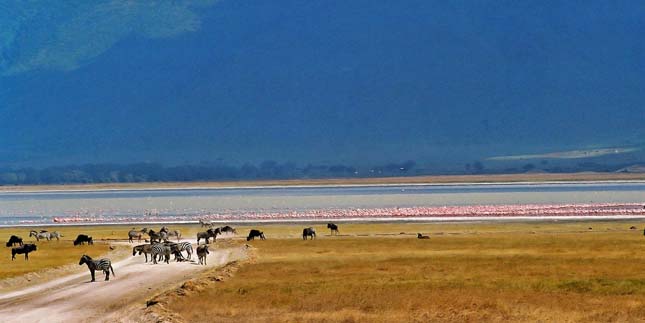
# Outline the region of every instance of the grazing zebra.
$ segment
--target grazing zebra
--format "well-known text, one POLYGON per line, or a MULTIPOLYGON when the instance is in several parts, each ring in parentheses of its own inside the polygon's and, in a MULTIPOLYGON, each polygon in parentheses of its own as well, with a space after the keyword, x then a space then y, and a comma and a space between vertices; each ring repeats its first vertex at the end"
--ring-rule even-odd
POLYGON ((133 243, 133 238, 138 238, 138 242, 141 242, 141 240, 143 233, 144 232, 138 231, 133 228, 133 229, 128 232, 129 240, 130 243, 133 243))
POLYGON ((91 274, 91 282, 95 282, 95 270, 102 270, 105 275, 105 281, 109 281, 110 269, 115 278, 115 274, 109 258, 104 258, 97 260, 93 260, 90 256, 84 255, 80 258, 79 265, 87 264, 87 266, 91 274))
POLYGON ((164 226, 160 229, 160 233, 165 233, 166 235, 166 240, 170 237, 176 237, 178 242, 180 241, 181 236, 181 232, 178 230, 170 230, 165 226, 164 226))
POLYGON ((209 254, 208 245, 199 245, 197 248, 197 252, 199 263, 200 264, 206 265, 206 255, 209 254))
POLYGON ((31 229, 29 237, 35 237, 38 242, 41 239, 52 240, 50 239, 56 238, 59 242, 59 238, 64 236, 57 231, 51 232, 50 232, 43 230, 40 232, 34 231, 36 230, 32 230, 31 229))
POLYGON ((142 244, 144 245, 139 245, 134 247, 133 250, 133 256, 135 256, 138 251, 139 255, 140 255, 143 253, 145 257, 145 261, 147 264, 148 258, 148 254, 151 254, 152 252, 152 245, 148 244, 142 244))
POLYGON ((161 256, 165 256, 164 261, 169 265, 169 261, 171 252, 171 247, 167 245, 165 245, 161 243, 157 243, 157 244, 152 245, 152 259, 154 264, 157 264, 157 257, 158 255, 160 260, 161 256))

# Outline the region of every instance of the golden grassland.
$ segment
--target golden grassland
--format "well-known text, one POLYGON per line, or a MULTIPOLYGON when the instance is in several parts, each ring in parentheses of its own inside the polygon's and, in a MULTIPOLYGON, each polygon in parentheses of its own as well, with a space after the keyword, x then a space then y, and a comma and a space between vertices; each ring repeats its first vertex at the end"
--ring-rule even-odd
MULTIPOLYGON (((77 264, 81 255, 87 254, 93 257, 104 255, 110 251, 109 247, 116 249, 129 249, 131 246, 111 243, 127 241, 128 231, 132 229, 134 225, 108 225, 106 226, 45 226, 32 228, 28 227, 20 227, 0 228, 0 245, 4 250, 0 258, 0 279, 9 278, 29 274, 38 273, 72 264, 77 264), (11 261, 11 248, 4 246, 12 234, 22 237, 24 243, 35 243, 38 249, 30 254, 28 262, 24 260, 24 255, 16 255, 16 260, 11 261), (42 229, 50 231, 58 231, 65 236, 59 240, 43 241, 36 242, 35 237, 28 237, 31 229, 38 231, 42 229), (84 245, 74 246, 73 241, 78 234, 86 234, 92 236, 95 242, 93 246, 84 245)), ((180 230, 184 236, 195 238, 196 232, 203 231, 197 223, 188 225, 169 225, 173 229, 180 230)), ((162 225, 149 225, 146 227, 158 230, 162 225)), ((132 246, 137 245, 140 243, 136 239, 132 246)), ((138 225, 135 229, 139 230, 143 227, 138 225)), ((122 251, 119 255, 126 255, 122 251)), ((142 239, 141 243, 146 243, 142 239)), ((143 239, 147 238, 144 234, 143 239)))
POLYGON ((241 267, 233 277, 217 282, 204 283, 213 285, 172 299, 165 308, 177 313, 187 321, 206 322, 215 318, 219 321, 301 322, 312 321, 345 322, 510 321, 553 321, 564 322, 587 321, 639 321, 645 317, 645 240, 640 222, 497 223, 491 224, 350 224, 341 226, 342 237, 323 236, 323 226, 318 224, 319 240, 303 241, 298 237, 303 225, 277 225, 263 228, 268 240, 250 242, 257 257, 241 267), (431 240, 420 240, 409 233, 430 233, 431 240), (629 230, 631 225, 637 226, 640 230, 629 230))
POLYGON ((632 180, 645 180, 645 173, 613 173, 591 172, 580 172, 578 173, 541 173, 519 174, 471 175, 443 175, 367 178, 342 178, 318 179, 270 180, 239 181, 197 182, 160 182, 126 183, 79 184, 49 185, 0 186, 0 191, 65 190, 89 190, 114 189, 189 188, 249 187, 254 186, 287 186, 310 185, 366 185, 389 184, 414 184, 479 183, 530 182, 561 181, 599 181, 632 180))
MULTIPOLYGON (((43 227, 36 230, 46 229, 50 231, 59 231, 64 235, 59 242, 55 239, 51 241, 42 240, 37 243, 35 237, 29 237, 30 227, 0 228, 0 241, 4 250, 0 258, 0 279, 14 277, 30 273, 35 273, 58 268, 62 266, 77 263, 81 255, 86 254, 96 257, 109 253, 110 244, 101 239, 123 239, 123 229, 127 238, 127 229, 123 228, 109 227, 43 227), (15 260, 11 261, 11 248, 4 246, 12 234, 22 237, 24 243, 35 243, 38 249, 30 254, 28 262, 24 260, 24 255, 17 255, 15 260), (73 241, 79 233, 86 233, 91 235, 95 241, 94 246, 84 245, 74 246, 73 241)), ((120 246, 111 246, 115 248, 123 248, 120 246)))
MULTIPOLYGON (((549 321, 568 322, 591 321, 638 321, 645 317, 645 242, 642 229, 645 224, 637 221, 559 222, 517 223, 340 223, 341 236, 330 237, 323 223, 312 224, 318 231, 318 240, 303 241, 300 235, 305 224, 285 224, 238 226, 238 235, 233 241, 216 243, 214 247, 235 244, 250 244, 254 258, 242 265, 233 276, 222 281, 197 281, 205 287, 180 295, 174 294, 164 307, 187 321, 206 322, 216 317, 220 321, 300 322, 315 321, 341 322, 444 321, 549 321), (263 230, 268 240, 246 242, 244 237, 251 227, 263 230), (417 232, 431 235, 429 240, 416 239, 417 232)), ((65 241, 38 242, 39 250, 32 254, 28 262, 19 257, 12 263, 10 259, 10 248, 5 248, 5 256, 0 258, 0 278, 14 277, 60 266, 77 265, 81 253, 96 255, 108 252, 107 244, 74 247, 71 240, 79 233, 91 234, 97 240, 125 240, 131 225, 109 226, 42 228, 63 231, 65 241)), ((6 242, 10 234, 20 234, 28 243, 28 228, 0 228, 0 241, 6 242)), ((170 226, 191 237, 202 228, 196 224, 170 226)))

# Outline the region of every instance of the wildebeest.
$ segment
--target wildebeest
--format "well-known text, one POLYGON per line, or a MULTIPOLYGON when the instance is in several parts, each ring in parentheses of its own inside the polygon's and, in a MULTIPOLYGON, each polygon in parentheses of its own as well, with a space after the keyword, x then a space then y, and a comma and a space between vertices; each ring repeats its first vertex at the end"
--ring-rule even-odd
POLYGON ((331 235, 334 235, 334 231, 337 235, 339 233, 338 226, 336 224, 332 223, 328 223, 327 226, 327 228, 331 230, 331 235))
POLYGON ((158 233, 151 229, 150 230, 144 229, 147 231, 142 231, 147 234, 148 234, 150 239, 150 243, 159 242, 162 240, 162 235, 159 233, 158 233))
POLYGON ((199 245, 197 248, 196 252, 198 256, 199 265, 200 264, 206 265, 206 255, 209 254, 208 245, 199 245))
POLYGON ((91 282, 95 282, 95 270, 102 270, 105 275, 105 281, 109 281, 110 269, 114 277, 115 275, 110 259, 106 258, 101 259, 97 260, 93 260, 90 256, 84 255, 80 258, 79 265, 87 264, 89 270, 91 274, 91 282))
POLYGON ((303 233, 302 234, 303 240, 307 240, 307 237, 311 237, 312 241, 316 236, 316 233, 314 228, 310 227, 303 229, 303 233))
POLYGON ((430 239, 430 237, 426 235, 422 235, 421 233, 418 233, 417 238, 420 239, 430 239))
POLYGON ((236 229, 230 226, 226 225, 227 226, 220 227, 219 229, 221 233, 226 233, 237 234, 236 229))
POLYGON ((12 235, 9 240, 6 244, 6 247, 12 247, 16 244, 18 244, 21 246, 23 245, 23 241, 21 237, 13 235, 12 235))
POLYGON ((62 237, 64 236, 57 231, 51 232, 49 232, 45 230, 41 230, 40 232, 36 232, 35 230, 31 230, 29 235, 30 237, 34 236, 38 242, 41 239, 51 240, 51 239, 55 238, 59 241, 61 236, 62 237))
POLYGON ((34 244, 25 244, 23 245, 18 247, 12 248, 12 262, 15 258, 15 254, 25 254, 25 260, 28 260, 28 254, 33 251, 37 251, 37 246, 34 244))
POLYGON ((628 229, 633 230, 635 230, 638 229, 634 226, 632 226, 628 229))
POLYGON ((148 254, 151 254, 152 250, 152 245, 148 244, 142 244, 144 245, 139 245, 134 247, 133 250, 133 256, 135 256, 138 251, 139 255, 144 254, 145 258, 145 262, 147 263, 148 259, 148 254))
POLYGON ((143 233, 142 231, 138 231, 134 228, 128 232, 129 242, 132 243, 133 243, 133 238, 135 238, 136 237, 140 243, 143 233))
POLYGON ((258 237, 262 240, 265 240, 265 236, 264 236, 263 232, 260 231, 255 229, 251 229, 247 238, 247 241, 253 240, 257 237, 258 237))
POLYGON ((166 241, 169 237, 175 236, 176 237, 178 242, 180 241, 181 236, 181 232, 178 230, 170 230, 165 226, 164 226, 160 229, 160 233, 165 233, 166 237, 165 236, 166 241))
POLYGON ((197 243, 199 244, 200 239, 205 239, 207 245, 209 242, 209 238, 213 237, 213 242, 215 242, 217 235, 221 233, 219 229, 220 228, 214 229, 211 228, 204 232, 198 232, 197 235, 197 243))
POLYGON ((85 243, 88 243, 88 245, 93 245, 93 241, 92 237, 84 234, 79 234, 73 243, 76 247, 76 245, 81 245, 85 243))

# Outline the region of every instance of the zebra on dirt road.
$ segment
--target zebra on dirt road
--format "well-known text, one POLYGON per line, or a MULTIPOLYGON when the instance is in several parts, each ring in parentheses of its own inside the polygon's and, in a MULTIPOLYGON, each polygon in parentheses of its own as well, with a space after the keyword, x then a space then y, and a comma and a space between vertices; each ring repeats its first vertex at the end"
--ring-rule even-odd
POLYGON ((115 273, 111 264, 111 260, 107 258, 97 259, 99 260, 93 260, 89 255, 84 255, 80 258, 79 265, 86 264, 90 272, 91 276, 91 282, 95 282, 95 271, 100 270, 104 272, 105 276, 105 281, 109 281, 110 271, 112 272, 113 277, 115 277, 115 273))

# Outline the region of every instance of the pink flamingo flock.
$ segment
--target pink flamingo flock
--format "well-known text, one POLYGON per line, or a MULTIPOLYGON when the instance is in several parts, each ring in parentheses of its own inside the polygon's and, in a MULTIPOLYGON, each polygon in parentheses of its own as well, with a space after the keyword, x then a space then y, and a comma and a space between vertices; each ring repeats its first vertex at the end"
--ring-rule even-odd
POLYGON ((645 209, 642 204, 632 203, 592 203, 588 204, 529 204, 495 205, 442 206, 422 207, 355 208, 270 211, 260 211, 211 213, 204 211, 197 214, 181 214, 159 213, 153 214, 120 216, 116 215, 71 215, 53 218, 54 223, 88 223, 151 222, 169 222, 173 221, 186 222, 202 220, 219 221, 227 221, 272 220, 276 221, 293 220, 351 220, 363 220, 393 218, 404 219, 427 218, 471 218, 475 219, 479 217, 549 217, 620 216, 645 216, 645 209))

